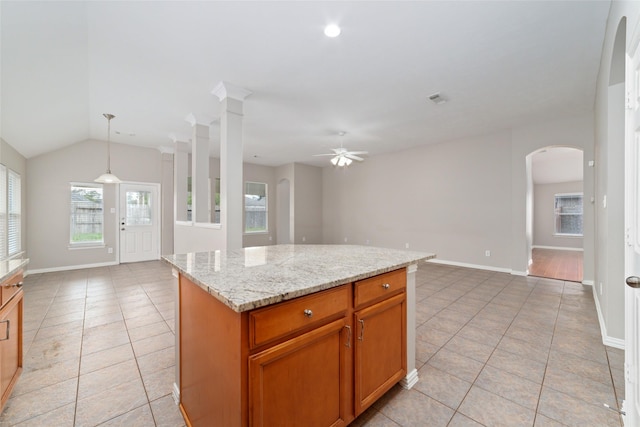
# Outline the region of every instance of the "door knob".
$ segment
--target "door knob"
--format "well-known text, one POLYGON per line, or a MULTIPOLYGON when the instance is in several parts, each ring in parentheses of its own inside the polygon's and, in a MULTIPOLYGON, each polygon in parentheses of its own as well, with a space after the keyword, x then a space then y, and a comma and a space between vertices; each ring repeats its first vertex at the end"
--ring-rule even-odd
POLYGON ((631 277, 627 277, 626 282, 627 285, 633 288, 640 288, 640 277, 634 276, 629 276, 631 277))

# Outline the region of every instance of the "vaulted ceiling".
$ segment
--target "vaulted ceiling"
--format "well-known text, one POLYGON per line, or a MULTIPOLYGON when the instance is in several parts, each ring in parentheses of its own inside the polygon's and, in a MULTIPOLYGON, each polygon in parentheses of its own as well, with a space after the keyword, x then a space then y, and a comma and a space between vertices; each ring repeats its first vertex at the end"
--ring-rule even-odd
POLYGON ((183 141, 190 139, 190 126, 184 118, 192 113, 200 124, 211 124, 212 152, 219 140, 219 101, 210 91, 222 80, 253 91, 244 104, 244 152, 246 161, 273 166, 294 162, 324 165, 328 158, 312 156, 339 145, 338 132, 345 131, 344 145, 353 150, 365 150, 374 155, 592 111, 609 1, 539 1, 305 2, 225 2, 157 1, 25 2, 1 1, 1 137, 28 158, 87 139, 106 139, 106 122, 101 113, 113 113, 112 141, 149 147, 172 147, 172 138, 183 141), (324 36, 323 27, 332 22, 340 25, 343 33, 335 39, 324 36), (448 102, 438 105, 429 101, 429 96, 439 92, 448 102))

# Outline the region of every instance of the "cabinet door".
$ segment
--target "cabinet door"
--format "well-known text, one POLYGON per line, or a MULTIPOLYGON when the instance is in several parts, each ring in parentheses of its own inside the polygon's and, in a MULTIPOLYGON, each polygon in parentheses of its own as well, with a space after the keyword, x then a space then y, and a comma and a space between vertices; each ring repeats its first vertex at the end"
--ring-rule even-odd
POLYGON ((345 317, 291 339, 254 355, 249 358, 249 393, 250 425, 269 427, 301 426, 312 427, 344 426, 349 422, 352 390, 351 385, 351 334, 345 317))
POLYGON ((356 312, 354 325, 356 337, 355 342, 355 415, 357 416, 365 410, 395 384, 406 375, 406 300, 405 293, 403 293, 356 312))
POLYGON ((0 311, 0 380, 1 400, 2 408, 6 402, 22 370, 22 324, 23 292, 20 290, 0 311))

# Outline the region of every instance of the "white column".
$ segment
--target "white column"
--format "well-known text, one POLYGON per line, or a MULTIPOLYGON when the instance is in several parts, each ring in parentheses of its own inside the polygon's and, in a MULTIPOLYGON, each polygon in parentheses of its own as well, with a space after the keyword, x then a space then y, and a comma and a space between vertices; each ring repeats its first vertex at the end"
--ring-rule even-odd
POLYGON ((405 378, 400 381, 400 385, 406 389, 411 389, 418 381, 418 375, 415 362, 416 344, 416 293, 415 276, 417 269, 417 264, 412 264, 407 267, 406 305, 407 315, 406 323, 407 331, 407 374, 405 378))
POLYGON ((174 215, 175 221, 187 221, 187 188, 188 166, 188 143, 185 142, 175 141, 174 168, 174 215))
POLYGON ((237 87, 225 82, 220 82, 212 92, 221 100, 221 116, 220 121, 221 131, 220 154, 220 184, 221 226, 226 233, 227 250, 241 249, 243 244, 244 193, 243 174, 243 147, 242 132, 243 100, 252 93, 245 89, 237 87))
MULTIPOLYGON (((195 223, 210 223, 209 211, 209 127, 204 125, 198 124, 193 119, 192 123, 192 148, 191 152, 192 156, 191 186, 192 192, 192 218, 195 223)), ((187 120, 194 116, 190 115, 187 120)))

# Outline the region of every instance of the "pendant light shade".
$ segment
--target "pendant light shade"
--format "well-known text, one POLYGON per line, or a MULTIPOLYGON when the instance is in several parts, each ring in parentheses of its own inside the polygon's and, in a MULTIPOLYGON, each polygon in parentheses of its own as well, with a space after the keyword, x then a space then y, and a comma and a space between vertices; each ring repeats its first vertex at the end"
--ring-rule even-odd
POLYGON ((106 172, 94 180, 95 182, 108 184, 115 183, 120 183, 121 181, 115 175, 111 173, 110 166, 110 121, 115 117, 113 114, 105 113, 103 115, 108 121, 108 128, 107 151, 107 167, 106 172))

